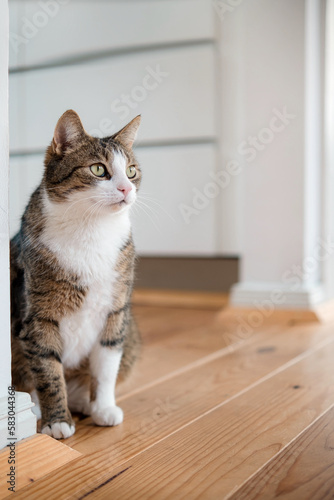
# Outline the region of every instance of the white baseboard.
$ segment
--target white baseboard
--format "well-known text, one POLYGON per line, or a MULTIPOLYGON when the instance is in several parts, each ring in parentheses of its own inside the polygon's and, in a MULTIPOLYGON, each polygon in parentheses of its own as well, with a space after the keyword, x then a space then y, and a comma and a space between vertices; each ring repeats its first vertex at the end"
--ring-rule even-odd
POLYGON ((310 310, 317 306, 326 300, 325 293, 323 287, 319 285, 313 286, 300 286, 295 290, 286 285, 279 283, 243 282, 233 286, 231 290, 230 301, 231 305, 239 307, 255 308, 262 309, 260 308, 270 307, 273 309, 295 309, 310 310))
POLYGON ((21 392, 15 392, 15 436, 9 436, 8 429, 8 398, 7 396, 0 398, 0 449, 5 448, 14 437, 16 442, 36 434, 36 417, 31 410, 34 404, 31 400, 30 394, 21 392))

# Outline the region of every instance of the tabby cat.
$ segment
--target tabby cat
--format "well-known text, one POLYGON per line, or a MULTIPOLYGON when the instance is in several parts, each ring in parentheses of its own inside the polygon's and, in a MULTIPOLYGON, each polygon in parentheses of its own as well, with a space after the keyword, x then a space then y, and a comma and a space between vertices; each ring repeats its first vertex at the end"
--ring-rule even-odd
POLYGON ((123 422, 123 412, 115 403, 115 380, 126 376, 137 356, 140 344, 140 338, 131 311, 130 303, 134 274, 135 253, 128 210, 134 202, 141 180, 141 171, 132 149, 140 120, 139 115, 113 136, 102 139, 92 137, 85 132, 79 117, 73 110, 67 110, 58 121, 51 144, 46 150, 44 174, 40 185, 33 194, 22 218, 21 229, 11 242, 12 326, 12 377, 16 390, 30 392, 34 400, 39 399, 42 432, 57 438, 67 438, 76 431, 70 411, 81 412, 90 416, 97 425, 110 426, 123 422))

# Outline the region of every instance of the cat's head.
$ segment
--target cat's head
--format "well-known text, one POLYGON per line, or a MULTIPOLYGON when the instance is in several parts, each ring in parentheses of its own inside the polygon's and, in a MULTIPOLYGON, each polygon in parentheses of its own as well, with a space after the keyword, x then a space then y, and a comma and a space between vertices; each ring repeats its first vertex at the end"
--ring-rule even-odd
POLYGON ((58 121, 51 144, 47 149, 45 159, 44 187, 51 202, 65 203, 69 202, 76 203, 76 210, 85 210, 93 207, 100 212, 118 213, 125 210, 134 203, 141 179, 141 171, 133 152, 132 148, 140 122, 140 116, 136 117, 116 134, 102 139, 93 137, 86 133, 76 112, 68 109, 58 121))

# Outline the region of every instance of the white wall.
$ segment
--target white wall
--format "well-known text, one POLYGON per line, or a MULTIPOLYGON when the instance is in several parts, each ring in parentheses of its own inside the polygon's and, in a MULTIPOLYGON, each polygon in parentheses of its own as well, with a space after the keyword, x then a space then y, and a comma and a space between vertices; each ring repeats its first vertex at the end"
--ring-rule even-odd
POLYGON ((9 240, 8 217, 8 9, 6 0, 0 3, 0 109, 0 350, 1 354, 0 371, 0 398, 5 397, 8 393, 8 386, 11 380, 10 371, 10 312, 9 289, 9 240))
POLYGON ((270 300, 272 290, 279 290, 283 299, 275 306, 310 308, 326 297, 322 273, 324 248, 318 248, 325 236, 321 222, 324 179, 323 172, 322 145, 323 45, 324 15, 322 8, 325 3, 320 0, 249 0, 240 6, 242 74, 242 101, 243 129, 238 149, 243 166, 242 183, 242 244, 241 283, 234 288, 232 300, 235 304, 251 305, 260 300, 270 300))
MULTIPOLYGON (((331 174, 331 161, 327 159, 327 175, 322 170, 322 66, 323 0, 253 0, 230 2, 221 0, 87 1, 80 0, 62 1, 57 11, 46 19, 45 25, 26 33, 27 23, 35 23, 41 17, 41 3, 36 1, 11 0, 11 32, 28 37, 15 51, 11 44, 11 171, 13 180, 11 198, 12 231, 18 228, 20 215, 31 191, 41 176, 43 151, 51 136, 56 119, 69 106, 78 110, 88 131, 107 124, 111 132, 122 126, 131 117, 141 111, 143 119, 137 150, 144 172, 142 205, 134 215, 135 237, 139 253, 143 255, 198 256, 241 255, 241 283, 233 295, 236 303, 247 302, 255 290, 268 294, 274 286, 284 288, 296 298, 294 305, 307 306, 325 296, 320 289, 333 266, 327 269, 318 259, 310 272, 310 261, 319 239, 330 234, 331 217, 322 224, 325 212, 330 213, 332 195, 323 189, 331 174), (147 68, 158 67, 168 74, 123 117, 112 104, 125 93, 136 93, 147 76, 147 68), (179 206, 188 206, 194 213, 185 221, 179 206), (219 174, 219 184, 213 185, 212 178, 219 174), (327 201, 326 207, 321 206, 324 196, 327 201)), ((331 95, 331 84, 328 78, 327 96, 331 95)), ((327 122, 331 123, 332 116, 328 110, 327 122)))
POLYGON ((11 24, 10 65, 11 69, 10 82, 11 170, 13 180, 11 192, 11 226, 12 234, 18 229, 20 216, 31 191, 40 178, 42 170, 42 155, 51 138, 56 121, 65 109, 72 108, 79 112, 87 131, 101 135, 101 125, 107 124, 105 135, 113 133, 139 112, 143 116, 136 150, 144 173, 138 204, 133 213, 135 241, 140 255, 199 256, 233 255, 239 251, 235 221, 236 191, 230 187, 203 201, 198 200, 199 193, 212 182, 212 175, 221 168, 221 161, 216 155, 221 131, 217 114, 222 93, 217 70, 220 59, 217 49, 220 35, 216 28, 218 16, 209 0, 102 1, 54 0, 55 11, 49 15, 39 6, 44 2, 12 0, 10 4, 11 24), (155 87, 141 97, 140 90, 152 70, 160 68, 164 75, 160 80, 149 79, 149 84, 155 87), (125 110, 124 103, 112 104, 124 94, 136 95, 140 97, 125 110), (181 208, 186 206, 194 211, 188 219, 181 208))
POLYGON ((279 281, 283 272, 294 264, 298 265, 303 257, 304 231, 303 217, 304 189, 304 173, 305 75, 304 55, 305 51, 305 0, 299 0, 249 0, 243 4, 243 90, 243 128, 240 139, 243 167, 243 243, 247 248, 247 253, 242 262, 242 278, 248 281, 279 281), (274 121, 275 113, 283 113, 284 108, 293 117, 286 120, 286 125, 278 116, 274 121), (251 137, 257 137, 258 146, 249 144, 251 137), (275 132, 274 127, 283 129, 275 132))

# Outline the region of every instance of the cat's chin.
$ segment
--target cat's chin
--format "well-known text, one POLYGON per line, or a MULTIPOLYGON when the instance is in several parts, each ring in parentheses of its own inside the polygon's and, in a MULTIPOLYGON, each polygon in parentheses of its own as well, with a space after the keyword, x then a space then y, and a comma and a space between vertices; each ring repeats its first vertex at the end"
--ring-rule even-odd
POLYGON ((124 200, 122 200, 122 201, 108 205, 108 209, 112 211, 114 213, 118 213, 123 212, 129 209, 132 204, 132 203, 127 202, 124 200))

